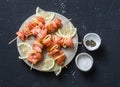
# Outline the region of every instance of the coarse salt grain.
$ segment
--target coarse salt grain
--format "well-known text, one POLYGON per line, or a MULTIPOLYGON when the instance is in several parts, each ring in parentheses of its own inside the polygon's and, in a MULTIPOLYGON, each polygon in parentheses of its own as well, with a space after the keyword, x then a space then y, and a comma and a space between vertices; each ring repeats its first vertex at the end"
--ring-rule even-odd
POLYGON ((93 59, 89 54, 85 53, 81 53, 76 57, 75 61, 78 68, 83 71, 87 71, 90 70, 93 64, 93 59))
POLYGON ((92 65, 91 59, 86 56, 86 57, 79 58, 78 61, 78 65, 80 69, 84 70, 88 70, 92 65))

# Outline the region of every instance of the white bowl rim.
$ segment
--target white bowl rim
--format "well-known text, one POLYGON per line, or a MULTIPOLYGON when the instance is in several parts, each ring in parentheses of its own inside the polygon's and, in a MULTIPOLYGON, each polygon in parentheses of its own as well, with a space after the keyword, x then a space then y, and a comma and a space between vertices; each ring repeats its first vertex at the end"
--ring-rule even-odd
POLYGON ((101 40, 100 36, 96 33, 88 33, 84 36, 83 41, 83 43, 86 48, 90 51, 93 51, 99 48, 101 44, 101 40), (96 46, 97 47, 93 49, 89 49, 85 42, 85 38, 89 36, 89 35, 93 35, 97 37, 99 41, 99 44, 96 46))
POLYGON ((83 53, 80 53, 76 56, 75 61, 75 63, 78 69, 85 72, 89 71, 92 67, 94 62, 93 57, 89 54, 85 52, 81 52, 83 53), (78 59, 82 57, 79 57, 84 55, 87 55, 90 59, 92 63, 91 67, 89 69, 85 70, 81 69, 78 64, 78 59))

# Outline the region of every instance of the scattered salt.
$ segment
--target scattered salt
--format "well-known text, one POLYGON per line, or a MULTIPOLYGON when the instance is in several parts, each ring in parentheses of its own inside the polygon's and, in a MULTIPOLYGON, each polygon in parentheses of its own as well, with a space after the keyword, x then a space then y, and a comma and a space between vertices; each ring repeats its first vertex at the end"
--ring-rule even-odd
POLYGON ((75 76, 75 70, 72 74, 72 76, 75 76))
POLYGON ((63 0, 59 0, 60 6, 60 10, 63 14, 66 13, 66 4, 65 6, 66 0, 61 1, 63 0))

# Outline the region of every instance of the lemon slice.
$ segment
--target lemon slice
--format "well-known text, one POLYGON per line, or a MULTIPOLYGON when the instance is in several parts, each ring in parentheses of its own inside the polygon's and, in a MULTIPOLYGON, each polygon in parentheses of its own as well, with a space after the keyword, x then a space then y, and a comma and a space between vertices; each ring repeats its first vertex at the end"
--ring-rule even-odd
POLYGON ((62 69, 62 66, 59 66, 59 65, 55 63, 54 67, 50 70, 53 71, 54 71, 55 75, 57 76, 61 73, 62 69))
POLYGON ((54 19, 55 15, 55 13, 53 12, 41 12, 40 15, 41 16, 45 19, 46 22, 52 21, 54 19))
POLYGON ((55 13, 53 12, 44 11, 38 7, 36 9, 36 13, 37 17, 38 15, 43 17, 44 18, 46 22, 52 21, 54 19, 55 15, 55 13))
MULTIPOLYGON (((76 35, 77 29, 78 28, 72 28, 72 29, 69 35, 66 36, 66 38, 73 37, 76 35)), ((65 37, 64 35, 63 37, 65 37)))
POLYGON ((72 29, 70 28, 72 28, 72 24, 69 22, 68 24, 58 30, 58 33, 62 35, 69 35, 72 29))
POLYGON ((36 15, 38 16, 40 12, 44 12, 45 11, 40 8, 38 6, 36 9, 36 15))
POLYGON ((42 71, 49 71, 53 68, 55 64, 55 60, 52 58, 48 56, 46 56, 44 60, 41 62, 41 66, 40 66, 42 71))
POLYGON ((54 72, 57 77, 61 72, 62 70, 62 66, 60 66, 57 64, 56 63, 53 69, 54 72))
POLYGON ((32 48, 29 44, 25 43, 20 43, 18 44, 18 48, 20 52, 20 55, 22 55, 18 58, 22 59, 26 59, 31 52, 32 52, 32 48))
POLYGON ((78 29, 74 28, 72 24, 71 23, 70 21, 68 24, 59 29, 58 30, 56 33, 56 35, 61 36, 67 38, 72 37, 76 34, 77 30, 78 29))

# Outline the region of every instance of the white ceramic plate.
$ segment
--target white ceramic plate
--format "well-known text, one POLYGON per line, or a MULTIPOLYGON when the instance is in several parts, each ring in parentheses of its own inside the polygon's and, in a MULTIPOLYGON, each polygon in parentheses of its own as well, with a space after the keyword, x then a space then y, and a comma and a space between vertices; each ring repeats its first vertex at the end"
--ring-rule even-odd
MULTIPOLYGON (((62 50, 65 54, 67 58, 65 62, 65 66, 66 66, 71 62, 75 55, 77 51, 78 45, 79 44, 74 44, 74 48, 68 48, 70 47, 63 49, 62 50)), ((63 26, 66 25, 69 21, 70 23, 69 19, 68 19, 62 15, 57 13, 55 13, 55 17, 60 18, 62 21, 63 26)), ((39 71, 42 71, 40 65, 41 67, 41 62, 43 61, 40 62, 35 65, 33 65, 33 69, 35 69, 39 71)), ((34 37, 31 36, 30 38, 24 41, 25 42, 30 44, 31 46, 34 40, 34 37)), ((35 14, 31 16, 27 19, 25 21, 21 26, 20 29, 22 28, 24 24, 30 20, 32 18, 36 16, 35 14)), ((78 34, 76 34, 73 39, 73 42, 78 42, 78 34)), ((31 63, 26 60, 22 60, 29 66, 31 66, 31 63)), ((18 37, 17 39, 17 45, 22 42, 18 37)), ((43 52, 44 55, 44 59, 45 57, 46 53, 44 50, 44 54, 43 52)), ((18 51, 21 56, 20 51, 18 47, 18 51)))

